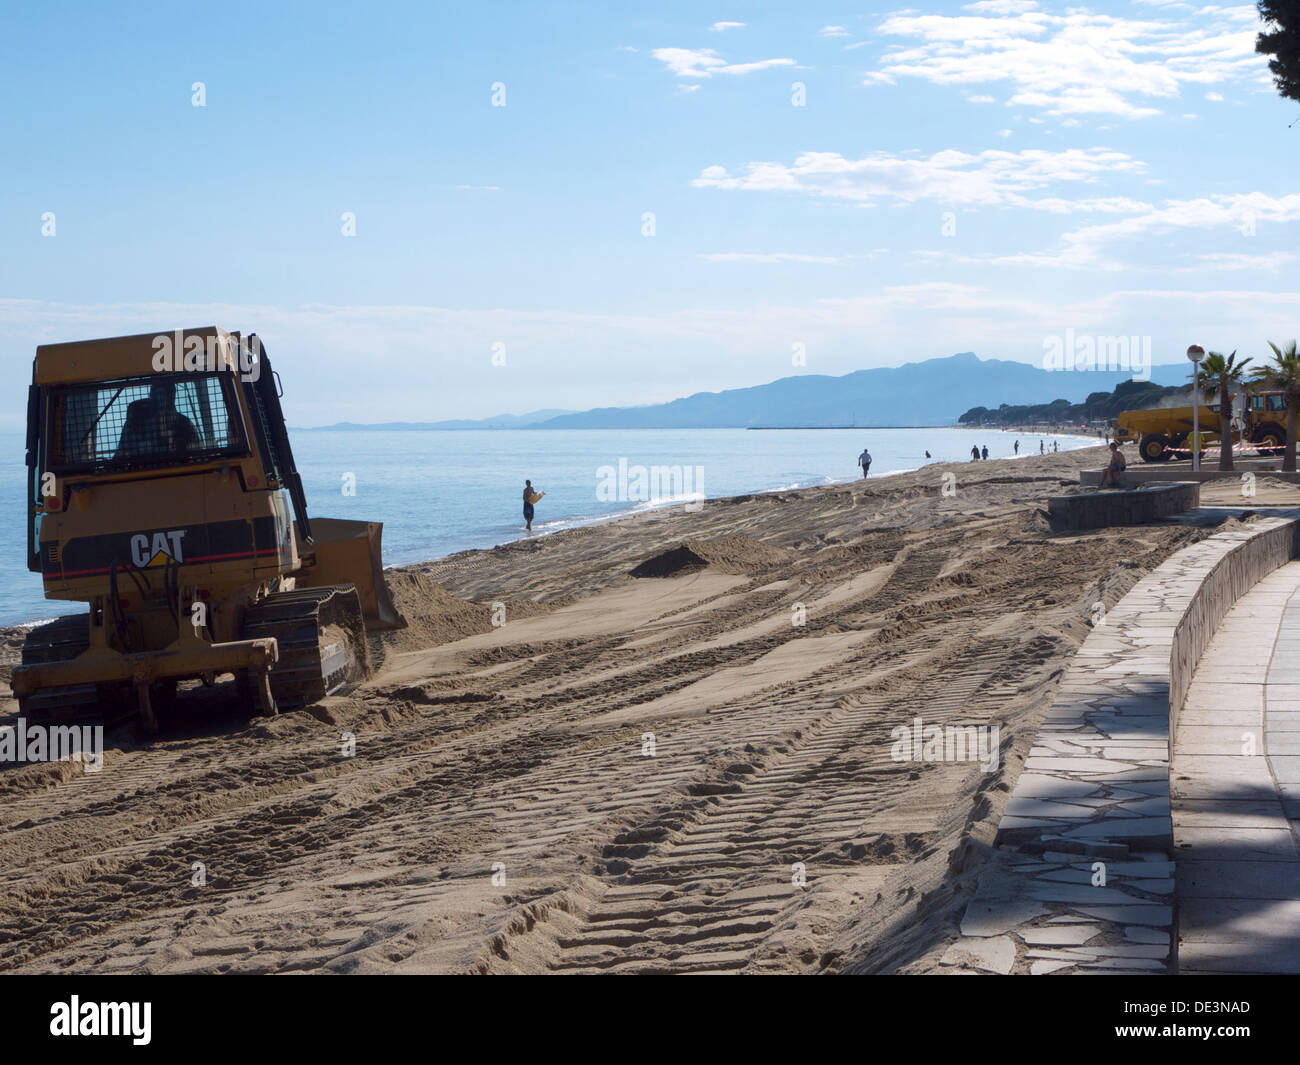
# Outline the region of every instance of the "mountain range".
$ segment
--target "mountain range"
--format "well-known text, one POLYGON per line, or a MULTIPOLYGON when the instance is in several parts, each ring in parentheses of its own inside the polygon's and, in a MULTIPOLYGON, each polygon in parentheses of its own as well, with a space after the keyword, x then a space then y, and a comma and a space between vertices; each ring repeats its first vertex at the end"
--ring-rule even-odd
MULTIPOLYGON (((1044 404, 1061 398, 1079 404, 1091 393, 1111 390, 1134 375, 1120 371, 1047 370, 1021 362, 981 358, 967 352, 893 367, 862 370, 839 376, 802 374, 751 387, 698 393, 668 402, 643 406, 598 408, 582 412, 538 411, 523 415, 426 423, 336 424, 330 429, 443 429, 490 428, 585 429, 928 426, 955 425, 962 414, 976 406, 1044 404)), ((1190 373, 1186 362, 1151 366, 1151 381, 1162 384, 1183 384, 1190 373)))

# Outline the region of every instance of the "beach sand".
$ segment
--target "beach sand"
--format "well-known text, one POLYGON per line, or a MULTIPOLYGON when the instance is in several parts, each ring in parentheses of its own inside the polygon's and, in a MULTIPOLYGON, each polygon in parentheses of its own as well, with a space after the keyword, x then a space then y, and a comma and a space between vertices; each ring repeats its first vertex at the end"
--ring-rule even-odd
MULTIPOLYGON (((0 972, 924 972, 935 968, 980 872, 1008 793, 1068 658, 1087 633, 1097 602, 1111 605, 1162 559, 1211 530, 1171 524, 1054 537, 1047 529, 1044 500, 1104 461, 1102 448, 1024 459, 930 466, 913 473, 847 484, 710 501, 694 512, 677 507, 391 571, 394 592, 412 627, 374 640, 379 673, 363 687, 307 710, 249 722, 228 684, 185 694, 184 716, 148 745, 122 727, 109 733, 104 770, 89 775, 73 762, 0 771, 0 972), (1000 726, 999 763, 892 761, 892 728, 924 723, 1000 726)), ((16 706, 3 686, 0 722, 12 722, 16 706)))

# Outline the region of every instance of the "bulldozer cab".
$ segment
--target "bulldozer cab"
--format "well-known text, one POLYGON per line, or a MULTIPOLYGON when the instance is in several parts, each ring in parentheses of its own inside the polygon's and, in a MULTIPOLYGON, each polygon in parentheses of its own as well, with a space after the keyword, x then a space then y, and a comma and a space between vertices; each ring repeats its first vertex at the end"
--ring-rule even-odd
POLYGON ((27 454, 30 496, 27 536, 29 569, 43 574, 49 597, 90 599, 95 581, 125 578, 146 586, 145 598, 155 599, 149 569, 157 563, 204 563, 205 584, 231 587, 291 579, 304 588, 355 583, 372 630, 399 627, 404 623, 389 599, 381 568, 379 523, 332 521, 314 531, 284 418, 278 379, 257 335, 208 328, 43 346, 37 351, 29 400, 27 454))
POLYGON ((241 424, 228 375, 212 374, 199 375, 166 375, 128 378, 118 381, 59 386, 51 390, 50 469, 62 473, 101 473, 162 466, 176 466, 246 453, 241 424))
MULTIPOLYGON (((99 382, 77 382, 33 388, 34 428, 29 446, 29 466, 37 478, 35 498, 49 505, 57 497, 59 480, 91 483, 138 471, 161 471, 249 457, 249 450, 232 374, 135 375, 99 382)), ((32 508, 29 547, 37 544, 43 508, 32 508)))

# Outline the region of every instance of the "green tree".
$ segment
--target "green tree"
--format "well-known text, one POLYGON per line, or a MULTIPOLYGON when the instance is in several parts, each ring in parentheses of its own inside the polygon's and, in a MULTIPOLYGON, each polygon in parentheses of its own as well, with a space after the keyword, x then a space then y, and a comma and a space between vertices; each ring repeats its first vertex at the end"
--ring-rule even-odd
POLYGON ((1300 0, 1258 0, 1258 10, 1267 30, 1257 35, 1256 52, 1270 56, 1269 67, 1279 94, 1286 98, 1300 101, 1300 0))
MULTIPOLYGON (((1209 398, 1217 391, 1220 408, 1220 471, 1233 471, 1231 427, 1232 403, 1231 391, 1234 384, 1240 384, 1244 377, 1246 367, 1252 362, 1248 357, 1237 363, 1234 352, 1226 357, 1216 352, 1209 352, 1201 364, 1197 383, 1209 398)), ((1193 402, 1199 402, 1198 396, 1193 402)))
POLYGON ((1254 369, 1252 376, 1283 392, 1287 407, 1287 420, 1283 470, 1296 471, 1296 437, 1300 420, 1300 355, 1297 351, 1297 341, 1293 340, 1282 350, 1275 344, 1268 342, 1274 354, 1273 364, 1254 369))

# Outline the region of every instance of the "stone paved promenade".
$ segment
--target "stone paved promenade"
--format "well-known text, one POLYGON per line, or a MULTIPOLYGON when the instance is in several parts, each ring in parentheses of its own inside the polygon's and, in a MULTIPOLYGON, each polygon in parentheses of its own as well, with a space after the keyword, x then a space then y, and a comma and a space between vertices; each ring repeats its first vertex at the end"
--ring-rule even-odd
POLYGON ((1259 581, 1226 616, 1198 666, 1177 726, 1172 763, 1173 822, 1178 906, 1178 966, 1179 972, 1300 973, 1300 858, 1296 833, 1300 826, 1300 562, 1290 563, 1259 581))
POLYGON ((1044 973, 1280 971, 1300 964, 1300 863, 1287 814, 1300 815, 1300 572, 1297 512, 1290 509, 1214 535, 1177 553, 1143 579, 1100 621, 1075 655, 1037 734, 999 824, 996 849, 941 964, 951 972, 1044 973))

